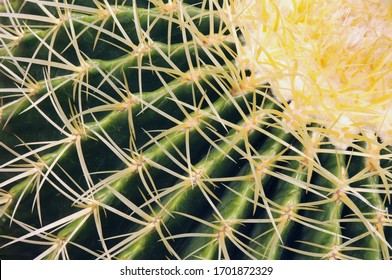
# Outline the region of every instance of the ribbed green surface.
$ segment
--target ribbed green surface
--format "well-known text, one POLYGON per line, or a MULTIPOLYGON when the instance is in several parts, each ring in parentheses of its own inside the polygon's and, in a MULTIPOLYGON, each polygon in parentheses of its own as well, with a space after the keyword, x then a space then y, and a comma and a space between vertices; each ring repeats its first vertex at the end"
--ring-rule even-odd
POLYGON ((168 4, 161 1, 99 1, 61 1, 13 1, 1 7, 0 52, 0 185, 1 189, 0 258, 5 259, 97 259, 321 259, 338 258, 389 259, 392 242, 388 209, 390 205, 388 187, 390 183, 388 148, 384 149, 386 155, 377 166, 367 164, 366 147, 358 147, 344 151, 338 150, 312 134, 316 127, 300 125, 301 130, 287 134, 284 108, 289 105, 275 101, 266 85, 258 88, 246 88, 246 80, 252 78, 252 73, 238 68, 235 62, 235 50, 241 43, 224 16, 228 8, 226 1, 174 1, 168 4))

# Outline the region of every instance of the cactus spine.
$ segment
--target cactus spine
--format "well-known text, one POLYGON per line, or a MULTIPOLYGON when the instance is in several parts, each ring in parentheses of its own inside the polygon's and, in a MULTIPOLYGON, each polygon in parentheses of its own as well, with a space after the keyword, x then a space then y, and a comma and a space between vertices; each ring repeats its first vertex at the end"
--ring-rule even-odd
POLYGON ((389 186, 392 178, 390 171, 391 149, 389 105, 392 82, 392 38, 384 34, 391 28, 392 5, 381 1, 367 5, 365 11, 370 15, 369 26, 382 24, 383 28, 372 34, 363 23, 356 24, 361 12, 350 8, 356 1, 347 1, 341 9, 332 1, 205 0, 201 1, 164 0, 105 0, 83 1, 4 0, 0 7, 0 216, 0 257, 4 259, 336 259, 390 259, 392 241, 389 186), (341 34, 346 37, 340 61, 336 61, 341 34), (318 17, 328 25, 322 30, 318 17), (364 46, 367 56, 359 49, 358 44, 364 46), (352 30, 358 37, 349 37, 352 30))

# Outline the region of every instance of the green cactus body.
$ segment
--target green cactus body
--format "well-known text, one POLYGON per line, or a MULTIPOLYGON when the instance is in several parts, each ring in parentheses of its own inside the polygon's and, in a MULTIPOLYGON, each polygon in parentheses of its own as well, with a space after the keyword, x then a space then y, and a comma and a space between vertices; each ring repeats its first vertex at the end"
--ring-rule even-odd
MULTIPOLYGON (((373 138, 363 131, 356 133, 346 127, 344 131, 355 135, 343 144, 334 142, 338 134, 317 116, 310 120, 293 106, 299 97, 284 99, 276 87, 281 85, 275 80, 286 75, 283 71, 262 79, 253 63, 244 52, 254 38, 246 18, 241 22, 242 2, 222 0, 186 1, 175 0, 79 1, 6 0, 0 7, 0 258, 5 259, 390 259, 392 238, 390 216, 390 146, 385 133, 373 138)), ((262 32, 276 34, 283 18, 261 18, 262 32), (268 19, 275 23, 268 27, 268 19)), ((270 1, 242 1, 267 9, 281 6, 270 1)), ((300 12, 310 8, 294 0, 298 17, 294 22, 301 22, 300 12)), ((259 42, 260 49, 269 49, 269 41, 259 42)), ((272 62, 275 53, 266 56, 272 62)))

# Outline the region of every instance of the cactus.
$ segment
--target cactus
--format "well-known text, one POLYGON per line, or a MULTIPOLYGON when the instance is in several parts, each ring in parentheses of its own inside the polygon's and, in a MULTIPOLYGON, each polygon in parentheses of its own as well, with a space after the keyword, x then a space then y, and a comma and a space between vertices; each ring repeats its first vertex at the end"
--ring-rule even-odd
POLYGON ((392 4, 381 0, 357 4, 362 1, 262 0, 102 0, 84 1, 4 0, 0 7, 0 259, 390 259, 392 241, 390 204, 392 120, 390 114, 392 80, 391 29, 392 4))

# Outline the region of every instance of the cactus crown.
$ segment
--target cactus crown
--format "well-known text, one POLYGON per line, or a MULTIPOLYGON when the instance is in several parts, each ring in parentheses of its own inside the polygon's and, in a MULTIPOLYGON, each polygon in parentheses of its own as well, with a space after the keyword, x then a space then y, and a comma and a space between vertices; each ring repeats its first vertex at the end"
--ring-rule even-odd
POLYGON ((196 0, 103 0, 83 1, 4 0, 0 7, 0 252, 1 258, 74 259, 189 259, 303 259, 390 259, 391 245, 390 174, 392 120, 389 113, 392 87, 391 22, 392 4, 387 1, 362 1, 196 0))
POLYGON ((385 145, 391 145, 390 94, 392 79, 390 68, 392 61, 390 54, 392 23, 390 19, 392 15, 392 5, 387 1, 376 1, 369 3, 354 0, 341 2, 333 1, 239 1, 237 10, 244 10, 238 19, 246 28, 244 39, 246 43, 239 54, 239 62, 255 72, 258 79, 271 84, 275 97, 283 102, 291 102, 288 110, 295 112, 293 118, 297 116, 302 118, 301 122, 316 123, 325 128, 324 135, 338 148, 345 149, 359 141, 365 141, 371 146, 378 136, 385 145), (261 29, 254 24, 255 19, 263 25, 261 29), (268 42, 268 47, 264 46, 261 42, 268 42), (260 20, 257 15, 264 15, 260 20))

